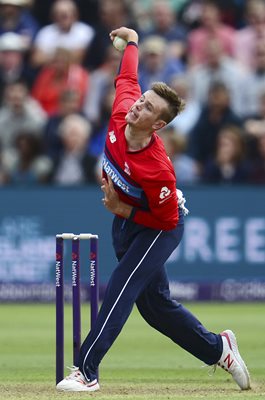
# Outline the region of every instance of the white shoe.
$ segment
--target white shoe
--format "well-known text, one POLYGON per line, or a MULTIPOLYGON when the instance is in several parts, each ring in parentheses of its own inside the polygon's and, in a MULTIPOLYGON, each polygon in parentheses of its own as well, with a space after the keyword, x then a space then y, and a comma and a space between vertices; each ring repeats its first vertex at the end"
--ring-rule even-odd
POLYGON ((69 369, 71 370, 71 371, 70 375, 65 378, 56 385, 57 390, 64 391, 74 391, 72 392, 81 391, 89 391, 91 392, 99 390, 100 388, 98 381, 96 379, 91 382, 88 382, 85 378, 83 374, 81 373, 77 367, 73 367, 69 369))
POLYGON ((225 330, 220 334, 222 338, 223 344, 223 352, 221 357, 217 365, 218 365, 232 375, 233 378, 242 390, 250 389, 250 378, 248 370, 243 360, 240 355, 237 344, 236 338, 234 334, 231 330, 225 330))

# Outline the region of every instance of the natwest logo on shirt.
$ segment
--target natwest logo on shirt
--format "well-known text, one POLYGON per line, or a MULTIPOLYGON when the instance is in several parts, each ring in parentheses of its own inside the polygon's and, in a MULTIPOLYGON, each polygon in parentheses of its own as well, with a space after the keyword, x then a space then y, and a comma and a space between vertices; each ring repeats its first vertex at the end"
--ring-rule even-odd
POLYGON ((116 137, 114 131, 110 131, 109 134, 110 142, 112 143, 116 142, 116 137))
POLYGON ((169 189, 165 186, 163 187, 162 188, 159 196, 161 200, 165 200, 170 194, 171 193, 170 189, 169 189))

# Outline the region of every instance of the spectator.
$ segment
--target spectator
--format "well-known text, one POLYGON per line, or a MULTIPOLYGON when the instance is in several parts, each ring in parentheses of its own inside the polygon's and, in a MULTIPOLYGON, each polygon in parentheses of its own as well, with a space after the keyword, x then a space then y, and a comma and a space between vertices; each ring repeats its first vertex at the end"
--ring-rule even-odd
POLYGON ((204 51, 210 38, 219 41, 224 53, 229 56, 233 56, 234 52, 235 30, 232 28, 223 24, 220 18, 220 11, 216 3, 212 0, 206 0, 203 4, 202 8, 202 12, 201 21, 202 26, 194 30, 189 34, 188 43, 189 50, 188 48, 189 61, 190 65, 199 64, 204 62, 204 51))
POLYGON ((56 163, 53 175, 53 182, 60 185, 76 185, 88 183, 96 183, 95 170, 97 159, 88 154, 87 149, 91 133, 91 127, 87 120, 79 115, 73 115, 73 114, 66 117, 60 126, 60 132, 63 144, 63 151, 56 163))
POLYGON ((216 39, 210 39, 205 43, 204 56, 204 62, 190 69, 190 85, 191 91, 190 96, 200 104, 205 103, 211 82, 216 81, 222 81, 230 91, 231 106, 234 111, 240 115, 245 115, 247 112, 247 89, 245 83, 246 79, 249 78, 249 74, 237 63, 232 59, 226 56, 223 51, 221 44, 221 42, 216 39))
POLYGON ((8 182, 12 184, 21 184, 26 185, 42 183, 47 183, 52 169, 52 161, 42 153, 42 142, 39 134, 35 132, 25 131, 26 132, 20 131, 16 137, 14 149, 16 151, 6 153, 5 162, 5 168, 8 174, 8 182))
POLYGON ((141 55, 139 67, 139 83, 141 87, 142 92, 144 92, 150 88, 152 82, 157 81, 162 81, 166 83, 169 83, 174 75, 184 72, 184 66, 180 60, 173 59, 168 56, 168 51, 167 42, 162 38, 158 36, 150 36, 144 40, 140 49, 141 51, 141 55))
POLYGON ((59 127, 63 120, 69 115, 78 113, 80 109, 80 94, 78 91, 70 89, 64 89, 59 95, 58 112, 50 116, 45 127, 43 132, 45 147, 46 154, 53 160, 57 159, 62 151, 63 147, 61 137, 59 134, 59 127))
MULTIPOLYGON (((245 0, 213 0, 218 7, 220 12, 220 20, 224 23, 237 29, 244 25, 244 10, 245 0)), ((205 0, 189 0, 182 11, 181 16, 188 28, 193 29, 199 26, 201 18, 202 10, 202 6, 205 0)))
POLYGON ((215 0, 217 3, 221 11, 221 18, 223 22, 238 29, 242 28, 245 24, 244 16, 245 4, 247 0, 215 0))
POLYGON ((204 0, 188 0, 182 9, 180 17, 182 22, 186 26, 189 31, 193 30, 201 26, 202 14, 204 0))
POLYGON ((265 132, 263 135, 257 138, 257 156, 255 160, 251 163, 250 171, 249 180, 250 183, 259 184, 265 184, 265 132))
POLYGON ((235 57, 246 67, 250 68, 255 68, 253 62, 255 59, 256 44, 260 42, 264 44, 265 36, 265 5, 264 0, 248 0, 247 2, 246 13, 248 24, 246 27, 240 30, 236 33, 235 48, 235 57))
MULTIPOLYGON (((75 0, 78 5, 79 11, 80 9, 80 14, 82 21, 86 21, 90 25, 94 26, 97 20, 98 12, 98 5, 99 1, 97 0, 75 0)), ((41 1, 43 0, 38 0, 41 1)))
POLYGON ((30 0, 0 0, 0 35, 9 32, 13 32, 18 34, 22 36, 24 40, 24 45, 28 48, 31 44, 37 33, 39 26, 37 22, 29 12, 26 8, 30 3, 30 0))
POLYGON ((187 147, 187 141, 185 137, 181 134, 175 131, 173 127, 168 127, 159 131, 159 136, 162 138, 167 154, 172 162, 177 175, 177 181, 178 185, 183 185, 192 184, 198 182, 199 178, 199 171, 196 164, 192 158, 188 156, 185 152, 187 147))
POLYGON ((2 103, 2 99, 5 86, 8 83, 17 81, 19 79, 24 79, 28 76, 24 60, 25 46, 22 36, 15 33, 10 32, 3 34, 0 38, 0 103, 2 103))
POLYGON ((153 35, 162 37, 164 39, 168 42, 169 49, 169 53, 172 57, 179 58, 183 57, 186 49, 186 44, 187 32, 185 28, 179 22, 178 24, 176 14, 174 11, 172 3, 168 0, 159 0, 154 3, 151 13, 153 25, 151 29, 142 32, 142 37, 153 35))
POLYGON ((253 59, 253 69, 248 79, 245 83, 247 90, 247 112, 248 110, 247 117, 248 117, 252 114, 259 114, 260 110, 260 99, 265 91, 265 40, 261 40, 256 43, 255 53, 253 59))
POLYGON ((91 139, 89 143, 89 153, 96 157, 100 157, 104 149, 105 143, 105 138, 107 133, 109 122, 110 117, 115 95, 115 89, 111 83, 109 86, 105 88, 105 95, 101 99, 100 107, 99 118, 93 125, 93 129, 91 139))
POLYGON ((5 164, 3 159, 4 157, 4 155, 2 149, 1 142, 0 144, 0 187, 5 185, 8 181, 8 174, 6 170, 5 164))
POLYGON ((109 33, 118 26, 132 26, 133 24, 130 20, 129 12, 124 0, 98 0, 98 23, 95 30, 96 32, 90 47, 87 53, 85 64, 91 71, 101 66, 105 63, 106 56, 109 46, 109 33))
POLYGON ((189 153, 191 157, 198 161, 199 165, 201 166, 207 162, 209 158, 212 158, 216 148, 216 139, 219 132, 224 126, 231 124, 238 126, 241 126, 241 119, 232 111, 230 102, 229 91, 223 83, 219 82, 214 82, 210 87, 208 95, 208 99, 206 105, 202 110, 198 120, 190 134, 189 143, 189 153))
POLYGON ((4 105, 0 109, 0 140, 4 151, 11 149, 14 145, 16 137, 21 130, 26 131, 35 131, 39 134, 46 121, 46 115, 37 102, 32 99, 29 95, 27 87, 23 82, 19 81, 17 82, 9 83, 6 87, 4 95, 4 105))
POLYGON ((240 128, 230 125, 232 126, 227 126, 220 130, 217 137, 215 156, 207 162, 204 172, 204 181, 211 183, 246 183, 248 172, 245 160, 244 137, 240 128))
POLYGON ((170 126, 174 127, 180 134, 184 135, 188 135, 198 119, 201 111, 201 107, 198 102, 195 101, 190 95, 190 82, 187 74, 183 74, 174 76, 170 83, 170 85, 179 95, 185 102, 185 107, 183 111, 170 123, 170 126))
POLYGON ((112 45, 107 48, 105 61, 103 65, 92 72, 90 76, 90 81, 91 83, 87 91, 83 110, 85 114, 91 123, 96 124, 100 124, 101 114, 100 116, 101 108, 101 104, 104 100, 107 91, 110 84, 113 86, 113 82, 118 70, 121 59, 121 55, 112 45))
POLYGON ((245 126, 246 132, 250 135, 254 137, 259 137, 264 135, 265 133, 265 88, 263 88, 263 92, 261 92, 260 96, 258 109, 257 113, 251 116, 245 120, 245 126))
MULTIPOLYGON (((154 7, 156 2, 152 0, 131 0, 129 3, 130 8, 137 25, 142 31, 146 31, 153 28, 153 24, 154 20, 152 13, 154 7)), ((185 4, 189 2, 189 0, 167 0, 167 2, 173 15, 177 16, 185 4)))
POLYGON ((73 62, 78 63, 82 62, 86 51, 92 40, 94 35, 94 31, 92 27, 82 22, 78 21, 78 12, 75 2, 71 0, 56 0, 52 8, 52 17, 53 23, 41 29, 38 34, 34 42, 34 50, 32 56, 32 65, 35 67, 39 67, 50 63, 53 58, 58 47, 67 49, 71 54, 73 62))
POLYGON ((61 48, 57 48, 53 59, 50 64, 43 68, 38 75, 32 89, 32 95, 41 105, 46 112, 50 115, 58 112, 60 93, 66 89, 70 89, 78 91, 80 95, 80 109, 82 108, 84 99, 88 86, 89 78, 88 74, 84 68, 77 64, 73 64, 71 58, 71 53, 69 50, 61 48))
POLYGON ((255 162, 259 156, 257 148, 258 144, 259 138, 265 135, 265 89, 264 87, 262 92, 261 90, 258 109, 256 113, 247 117, 244 122, 244 127, 247 134, 247 142, 248 156, 251 161, 255 162))

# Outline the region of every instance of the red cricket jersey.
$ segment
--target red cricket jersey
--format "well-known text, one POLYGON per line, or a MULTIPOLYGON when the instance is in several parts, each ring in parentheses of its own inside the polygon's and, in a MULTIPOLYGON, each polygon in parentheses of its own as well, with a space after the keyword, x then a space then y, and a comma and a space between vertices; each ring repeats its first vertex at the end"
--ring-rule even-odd
POLYGON ((103 172, 104 176, 108 175, 112 179, 115 189, 118 193, 121 200, 126 203, 134 207, 133 211, 130 217, 134 222, 154 229, 169 230, 176 227, 178 220, 178 208, 176 190, 176 179, 173 166, 166 153, 162 141, 154 131, 150 143, 144 148, 138 151, 128 151, 125 135, 126 122, 125 117, 132 104, 141 96, 141 91, 137 80, 138 62, 138 48, 135 43, 129 43, 125 50, 121 65, 119 74, 116 79, 116 94, 106 140, 103 161, 103 172))

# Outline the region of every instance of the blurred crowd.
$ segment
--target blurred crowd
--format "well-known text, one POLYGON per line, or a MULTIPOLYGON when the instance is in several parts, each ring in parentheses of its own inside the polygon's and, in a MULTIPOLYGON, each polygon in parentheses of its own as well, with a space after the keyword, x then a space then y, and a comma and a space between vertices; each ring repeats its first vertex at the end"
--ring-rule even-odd
POLYGON ((143 91, 148 90, 152 81, 164 81, 173 88, 186 100, 185 110, 163 130, 159 133, 176 170, 178 185, 191 185, 199 183, 227 184, 236 183, 265 184, 265 0, 53 0, 0 0, 0 185, 25 185, 40 184, 69 185, 96 184, 100 181, 101 158, 114 96, 113 80, 118 70, 122 55, 110 44, 109 31, 123 25, 137 30, 140 37, 139 81, 143 91))

